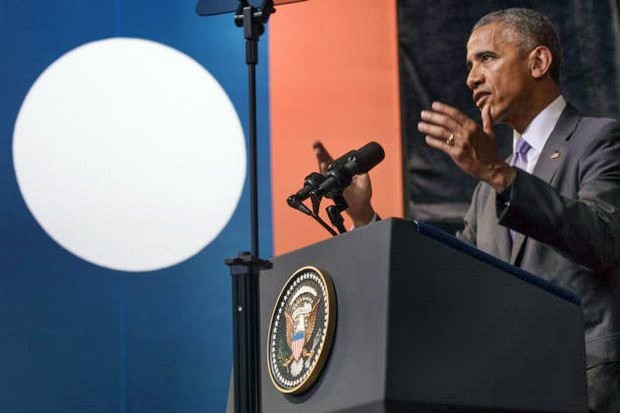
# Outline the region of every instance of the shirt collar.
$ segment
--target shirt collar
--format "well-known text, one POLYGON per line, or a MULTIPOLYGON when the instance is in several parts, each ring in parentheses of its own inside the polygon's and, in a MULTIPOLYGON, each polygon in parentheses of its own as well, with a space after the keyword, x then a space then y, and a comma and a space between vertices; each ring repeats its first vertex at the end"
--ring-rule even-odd
POLYGON ((516 143, 519 137, 523 138, 537 153, 541 153, 544 146, 555 126, 562 112, 566 106, 566 100, 560 95, 537 115, 524 130, 523 134, 519 134, 517 131, 513 131, 513 151, 516 146, 516 143))

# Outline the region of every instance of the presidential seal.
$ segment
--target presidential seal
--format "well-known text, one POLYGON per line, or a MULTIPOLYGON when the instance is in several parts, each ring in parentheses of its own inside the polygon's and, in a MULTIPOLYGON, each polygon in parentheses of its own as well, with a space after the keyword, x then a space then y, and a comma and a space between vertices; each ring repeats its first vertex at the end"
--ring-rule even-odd
POLYGON ((297 270, 288 280, 282 290, 274 307, 269 329, 267 348, 267 363, 271 380, 276 389, 283 393, 292 394, 300 394, 309 389, 319 376, 329 355, 334 334, 336 319, 336 300, 333 284, 328 274, 316 268, 308 266, 297 270))

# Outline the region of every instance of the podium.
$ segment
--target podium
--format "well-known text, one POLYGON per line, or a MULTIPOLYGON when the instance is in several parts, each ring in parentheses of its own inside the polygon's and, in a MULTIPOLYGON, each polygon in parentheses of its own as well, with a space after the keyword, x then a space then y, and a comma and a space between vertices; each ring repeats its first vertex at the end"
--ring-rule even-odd
POLYGON ((583 324, 578 298, 540 278, 513 267, 424 224, 400 219, 388 219, 272 259, 273 269, 262 272, 260 284, 261 378, 262 411, 272 413, 360 412, 364 413, 403 412, 587 412, 583 324), (308 264, 330 274, 336 292, 338 318, 331 352, 319 378, 307 392, 299 396, 283 395, 270 382, 265 349, 271 316, 282 287, 296 270, 308 264))

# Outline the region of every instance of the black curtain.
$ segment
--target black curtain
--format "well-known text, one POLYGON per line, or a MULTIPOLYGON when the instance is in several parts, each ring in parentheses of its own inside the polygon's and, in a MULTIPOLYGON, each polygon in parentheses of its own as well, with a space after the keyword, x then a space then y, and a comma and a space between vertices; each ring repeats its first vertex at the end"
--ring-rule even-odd
MULTIPOLYGON (((478 1, 452 0, 398 0, 399 50, 404 152, 405 156, 405 188, 406 210, 409 217, 428 221, 453 232, 460 227, 476 183, 473 178, 460 171, 446 155, 427 146, 423 137, 417 130, 421 110, 429 107, 432 101, 439 100, 457 107, 479 122, 480 117, 465 83, 465 47, 471 28, 480 17, 489 12, 508 7, 526 7, 540 11, 551 19, 561 39, 564 59, 561 74, 562 92, 566 99, 584 113, 599 116, 620 117, 620 22, 618 12, 620 0, 517 1, 497 0, 478 1)), ((498 143, 503 154, 508 156, 512 147, 512 131, 502 126, 496 128, 498 143)))

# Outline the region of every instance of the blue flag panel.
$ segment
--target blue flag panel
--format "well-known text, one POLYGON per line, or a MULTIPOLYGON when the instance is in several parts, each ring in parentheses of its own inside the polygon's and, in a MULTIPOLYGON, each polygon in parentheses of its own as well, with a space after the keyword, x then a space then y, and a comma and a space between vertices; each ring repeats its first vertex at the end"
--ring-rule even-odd
MULTIPOLYGON (((30 1, 5 0, 0 5, 0 49, 3 55, 0 67, 0 250, 0 329, 4 334, 0 347, 0 412, 64 411, 79 412, 224 412, 231 365, 230 275, 223 261, 250 247, 248 188, 244 184, 236 210, 219 235, 196 254, 173 265, 149 271, 135 272, 118 271, 100 263, 95 264, 63 247, 62 239, 50 236, 43 217, 34 213, 21 185, 26 173, 16 172, 15 157, 39 153, 40 145, 17 147, 13 137, 22 106, 38 107, 34 99, 24 100, 37 80, 59 58, 88 43, 106 39, 135 38, 157 43, 176 50, 199 63, 219 82, 236 110, 245 132, 247 123, 247 88, 243 33, 233 25, 232 14, 204 17, 195 14, 195 1, 133 0, 110 0, 90 2, 76 0, 30 1)), ((268 126, 267 36, 262 37, 258 72, 261 257, 272 256, 268 126)), ((116 200, 101 210, 122 214, 136 205, 116 200)), ((49 108, 50 116, 67 106, 80 104, 79 98, 49 108)), ((70 235, 72 214, 69 210, 60 228, 70 235)), ((145 154, 158 149, 144 148, 145 154)), ((70 131, 78 128, 59 125, 70 131)), ((60 160, 64 149, 57 148, 60 160)), ((212 186, 227 183, 207 182, 212 186)), ((29 125, 31 131, 41 125, 29 125)), ((126 246, 130 256, 133 246, 126 246)))

